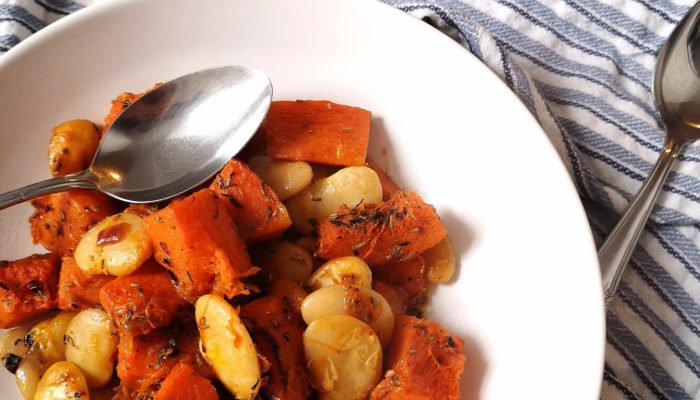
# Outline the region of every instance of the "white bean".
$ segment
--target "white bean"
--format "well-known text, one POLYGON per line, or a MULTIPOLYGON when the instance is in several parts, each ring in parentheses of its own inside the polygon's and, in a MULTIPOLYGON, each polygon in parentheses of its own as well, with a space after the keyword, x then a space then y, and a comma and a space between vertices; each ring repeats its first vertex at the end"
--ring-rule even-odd
POLYGON ((368 167, 361 166, 345 167, 329 177, 317 180, 305 189, 287 200, 286 206, 296 230, 303 234, 308 235, 312 230, 313 221, 319 221, 338 211, 341 206, 353 207, 360 203, 369 204, 380 204, 382 197, 382 190, 380 181, 376 173, 368 167))
POLYGON ((102 309, 93 308, 79 312, 70 323, 65 336, 66 348, 66 360, 74 363, 83 371, 89 387, 93 388, 103 386, 111 379, 114 368, 114 361, 118 339, 109 315, 102 309))
POLYGON ((221 297, 217 295, 204 295, 197 300, 195 306, 195 315, 200 335, 200 352, 212 366, 216 374, 225 387, 238 399, 254 399, 260 387, 260 377, 261 373, 256 348, 245 326, 238 316, 238 312, 227 302, 221 297))
POLYGON ((24 342, 24 337, 26 333, 25 329, 16 328, 11 330, 5 331, 0 338, 0 357, 6 369, 14 374, 22 358, 26 356, 28 349, 24 342))
POLYGON ((25 399, 32 399, 40 379, 46 370, 55 363, 65 360, 65 350, 64 337, 68 326, 76 313, 72 312, 61 312, 52 318, 38 323, 25 334, 24 342, 28 349, 21 361, 15 374, 19 389, 25 399))
POLYGON ((82 237, 75 250, 74 254, 77 265, 87 274, 108 274, 120 276, 131 274, 153 255, 151 242, 147 237, 140 217, 132 213, 124 212, 106 218, 94 226, 82 237))
POLYGON ((421 254, 425 261, 425 264, 428 269, 428 273, 427 275, 428 281, 434 284, 445 283, 451 280, 456 267, 456 256, 451 242, 448 236, 445 239, 432 248, 426 251, 421 254))
POLYGON ((341 284, 355 285, 364 287, 371 288, 372 274, 368 265, 362 259, 355 257, 350 256, 346 257, 341 257, 330 260, 317 269, 307 281, 306 286, 311 292, 326 286, 341 284))
POLYGON ((24 399, 29 400, 33 399, 36 392, 37 385, 48 366, 43 365, 39 360, 37 355, 31 354, 22 359, 16 371, 15 376, 18 388, 24 399))
POLYGON ((311 167, 308 163, 299 161, 295 162, 276 160, 266 156, 254 156, 249 159, 248 164, 251 170, 257 174, 262 180, 270 186, 277 195, 279 199, 283 201, 299 192, 311 183, 313 176, 313 172, 311 167))
POLYGON ((93 123, 87 120, 81 119, 67 121, 53 128, 51 137, 49 142, 48 153, 50 170, 54 176, 60 176, 81 171, 89 166, 95 154, 100 141, 100 135, 93 123))
POLYGON ((301 308, 302 317, 306 323, 310 324, 317 319, 327 315, 340 314, 346 314, 361 320, 369 325, 376 333, 383 347, 387 346, 390 342, 394 326, 394 316, 388 303, 381 294, 365 287, 346 285, 332 285, 317 290, 308 295, 303 302, 301 308))
POLYGON ((372 389, 380 380, 382 369, 382 349, 375 332, 365 323, 355 318, 345 315, 327 315, 317 319, 308 326, 304 334, 304 349, 312 384, 319 392, 319 399, 324 400, 331 400, 335 399, 354 400, 366 399, 372 389))
POLYGON ((82 399, 89 400, 89 392, 85 377, 80 369, 74 364, 68 361, 63 361, 54 364, 47 370, 39 382, 34 396, 34 400, 55 400, 82 399))
POLYGON ((306 249, 296 244, 286 241, 278 241, 270 243, 270 248, 260 257, 260 266, 270 274, 271 280, 276 280, 282 278, 288 278, 302 284, 309 278, 313 265, 313 258, 306 249))
POLYGON ((69 324, 76 314, 75 312, 61 312, 51 319, 42 321, 33 327, 26 335, 25 344, 29 345, 28 355, 33 355, 37 356, 39 361, 47 367, 57 362, 65 360, 65 348, 64 337, 69 324))

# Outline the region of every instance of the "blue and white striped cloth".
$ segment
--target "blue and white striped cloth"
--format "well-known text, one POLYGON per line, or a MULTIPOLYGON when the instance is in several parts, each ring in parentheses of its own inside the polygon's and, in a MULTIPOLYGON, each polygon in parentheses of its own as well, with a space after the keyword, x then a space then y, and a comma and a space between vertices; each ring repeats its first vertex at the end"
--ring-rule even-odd
MULTIPOLYGON (((651 80, 657 52, 668 35, 694 1, 686 0, 384 0, 385 2, 425 20, 462 44, 500 75, 536 116, 564 161, 576 185, 598 243, 605 236, 650 171, 663 145, 663 135, 650 98, 651 80)), ((601 399, 700 399, 700 147, 694 146, 686 150, 675 167, 647 227, 607 318, 607 346, 601 399)), ((0 0, 0 54, 45 25, 96 0, 0 0)))

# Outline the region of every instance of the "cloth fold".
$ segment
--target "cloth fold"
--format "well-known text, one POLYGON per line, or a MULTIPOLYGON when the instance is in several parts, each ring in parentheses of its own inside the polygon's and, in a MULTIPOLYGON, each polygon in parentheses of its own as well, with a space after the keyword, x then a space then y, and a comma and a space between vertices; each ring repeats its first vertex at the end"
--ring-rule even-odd
MULTIPOLYGON (((581 198, 597 243, 601 242, 653 167, 664 142, 662 126, 651 101, 651 81, 658 51, 671 31, 694 2, 688 0, 382 0, 432 25, 460 43, 497 73, 519 97, 538 120, 564 162, 581 198)), ((606 360, 601 399, 699 399, 700 392, 700 144, 687 147, 676 163, 633 257, 618 294, 607 314, 606 360)), ((25 38, 52 22, 98 0, 0 0, 0 53, 5 52, 25 38)))

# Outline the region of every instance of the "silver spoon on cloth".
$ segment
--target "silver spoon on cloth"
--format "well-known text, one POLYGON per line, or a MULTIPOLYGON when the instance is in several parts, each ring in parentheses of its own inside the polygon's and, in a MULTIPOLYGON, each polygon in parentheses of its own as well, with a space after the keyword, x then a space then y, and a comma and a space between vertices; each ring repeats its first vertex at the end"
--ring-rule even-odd
POLYGON ((178 195, 200 184, 212 176, 248 142, 264 119, 272 100, 272 86, 268 77, 257 69, 240 66, 225 66, 192 73, 167 82, 144 95, 123 111, 104 135, 90 167, 84 171, 43 181, 0 195, 0 209, 46 194, 76 188, 95 189, 120 200, 135 203, 147 203, 161 201, 178 195))
POLYGON ((659 158, 650 175, 598 251, 606 304, 612 299, 619 284, 631 254, 636 245, 657 197, 675 159, 686 144, 700 138, 700 34, 698 30, 700 11, 700 3, 697 3, 685 16, 673 31, 659 53, 653 79, 652 95, 655 106, 666 127, 667 137, 659 158))

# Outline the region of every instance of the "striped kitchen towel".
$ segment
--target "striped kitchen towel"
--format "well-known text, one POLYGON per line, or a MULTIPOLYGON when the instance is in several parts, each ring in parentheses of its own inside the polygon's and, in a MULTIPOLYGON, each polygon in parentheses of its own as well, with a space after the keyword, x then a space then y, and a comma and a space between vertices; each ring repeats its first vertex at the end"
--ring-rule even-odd
MULTIPOLYGON (((499 74, 537 118, 558 151, 578 189, 596 239, 600 243, 650 171, 663 145, 662 129, 650 100, 651 80, 657 52, 667 36, 693 2, 684 0, 461 0, 383 0, 427 22, 459 42, 499 74)), ((680 156, 636 251, 607 317, 606 360, 601 399, 700 399, 700 146, 691 146, 680 156)), ((0 0, 0 54, 49 23, 98 0, 0 0)))
POLYGON ((0 0, 0 54, 2 54, 25 38, 51 23, 62 17, 78 10, 89 4, 96 2, 96 0, 83 0, 78 2, 67 0, 0 0))

